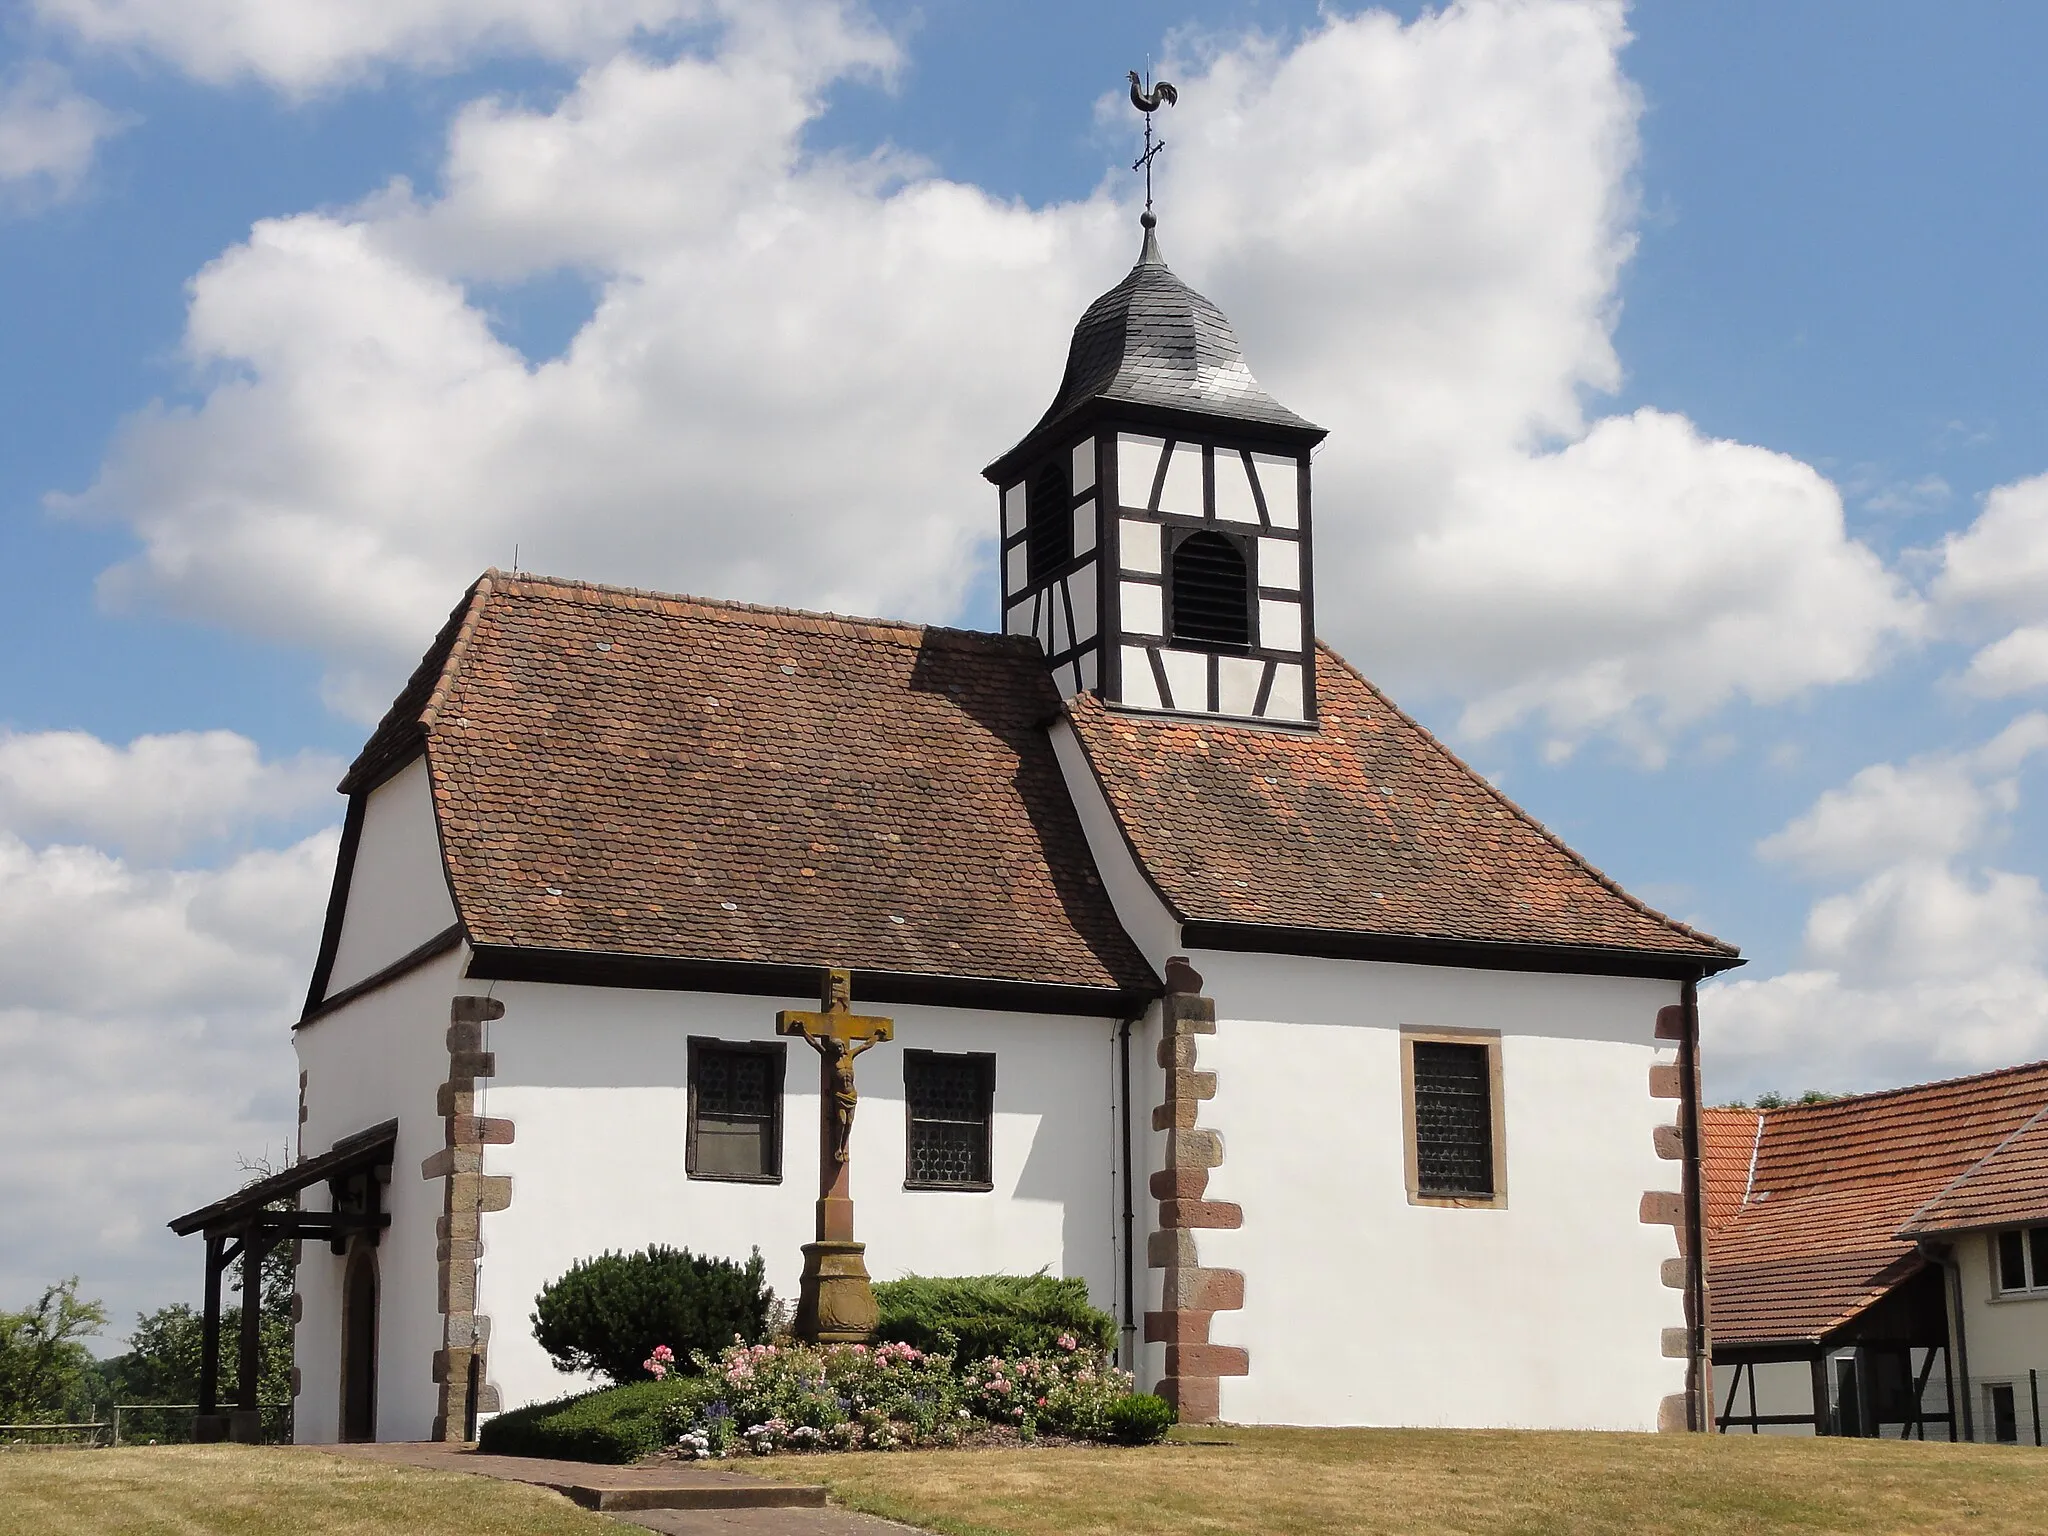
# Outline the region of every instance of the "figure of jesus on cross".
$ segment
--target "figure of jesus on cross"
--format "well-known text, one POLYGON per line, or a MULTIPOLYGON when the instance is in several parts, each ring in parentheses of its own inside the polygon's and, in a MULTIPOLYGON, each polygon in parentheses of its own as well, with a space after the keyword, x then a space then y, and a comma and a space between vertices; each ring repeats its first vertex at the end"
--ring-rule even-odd
POLYGON ((804 1038, 821 1057, 820 1193, 817 1205, 816 1241, 803 1247, 805 1259, 795 1321, 798 1336, 814 1342, 860 1342, 871 1336, 878 1317, 864 1262, 864 1245, 854 1240, 850 1174, 850 1144, 858 1096, 854 1075, 854 1058, 874 1045, 893 1038, 893 1019, 852 1013, 850 972, 831 968, 824 973, 820 1010, 781 1010, 777 1016, 777 1033, 804 1038))

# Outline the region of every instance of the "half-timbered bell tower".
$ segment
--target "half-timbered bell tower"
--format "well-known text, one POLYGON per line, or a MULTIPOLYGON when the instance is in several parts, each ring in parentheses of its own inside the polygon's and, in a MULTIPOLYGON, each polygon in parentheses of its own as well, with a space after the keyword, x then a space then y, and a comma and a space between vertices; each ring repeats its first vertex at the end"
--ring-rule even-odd
POLYGON ((1141 709, 1301 723, 1315 720, 1309 451, 1326 433, 1276 402, 1256 382, 1222 311, 1175 277, 1162 258, 1148 211, 1141 256, 1129 275, 1089 307, 1076 328, 1059 394, 1031 433, 983 472, 1000 489, 1004 631, 1037 637, 1064 695, 1093 690, 1109 703, 1141 709))

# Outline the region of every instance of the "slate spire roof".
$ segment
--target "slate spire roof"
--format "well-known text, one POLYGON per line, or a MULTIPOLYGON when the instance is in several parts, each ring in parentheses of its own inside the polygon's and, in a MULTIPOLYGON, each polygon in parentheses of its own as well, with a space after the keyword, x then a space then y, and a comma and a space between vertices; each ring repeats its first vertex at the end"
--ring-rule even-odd
POLYGON ((1215 304, 1182 281, 1166 265, 1153 226, 1147 225, 1138 261, 1124 279, 1089 306, 1073 332, 1065 373, 1054 401, 1030 433, 986 472, 991 476, 1048 437, 1107 406, 1142 419, 1161 413, 1223 418, 1259 429, 1261 434, 1312 444, 1326 433, 1276 401, 1254 378, 1229 321, 1215 304))

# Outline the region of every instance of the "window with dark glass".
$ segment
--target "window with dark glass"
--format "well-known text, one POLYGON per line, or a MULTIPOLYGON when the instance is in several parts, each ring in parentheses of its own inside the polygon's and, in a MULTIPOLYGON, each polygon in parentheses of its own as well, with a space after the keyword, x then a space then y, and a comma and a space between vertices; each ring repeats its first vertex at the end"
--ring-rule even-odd
POLYGON ((2048 1225, 2000 1232, 1996 1236, 1998 1287, 2001 1292, 2048 1291, 2048 1225))
POLYGON ((1036 583, 1071 561, 1074 551, 1073 523, 1069 483, 1065 471, 1055 462, 1043 466, 1028 484, 1026 518, 1029 579, 1036 583))
POLYGON ((1413 1113, 1417 1191, 1424 1196, 1490 1198, 1494 1193, 1493 1116, 1489 1051, 1485 1045, 1413 1041, 1413 1113))
POLYGON ((1171 639, 1210 650, 1248 650, 1251 636, 1249 571, 1243 550, 1235 540, 1218 533, 1203 531, 1186 535, 1175 544, 1171 566, 1171 639))
POLYGON ((2007 1444, 2017 1443, 2019 1437, 2016 1397, 2014 1385, 2010 1383, 1993 1383, 1986 1386, 1986 1404, 1992 1441, 2007 1444))
POLYGON ((777 1182, 780 1178, 784 1048, 780 1043, 743 1044, 692 1039, 689 1043, 689 1076, 686 1172, 693 1178, 777 1182))
POLYGON ((904 1063, 908 1132, 906 1185, 910 1187, 986 1189, 991 1183, 991 1138, 995 1058, 991 1055, 953 1055, 906 1050, 904 1063))

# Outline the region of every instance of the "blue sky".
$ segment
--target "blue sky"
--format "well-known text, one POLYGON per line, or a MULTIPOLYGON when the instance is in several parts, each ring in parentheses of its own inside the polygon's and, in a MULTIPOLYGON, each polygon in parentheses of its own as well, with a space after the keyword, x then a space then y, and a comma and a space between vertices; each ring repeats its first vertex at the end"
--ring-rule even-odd
MULTIPOLYGON (((1113 102, 1123 69, 1156 58, 1197 86, 1165 123, 1167 256, 1231 310, 1263 381, 1334 431, 1323 497, 1325 633, 1519 800, 1645 898, 1741 943, 1752 961, 1708 1071, 1713 1092, 1870 1087, 2046 1054, 2043 778, 2030 734, 2042 678, 1970 683, 1981 648, 2047 620, 2048 518, 2029 479, 2048 471, 2040 175, 2048 117, 2029 73, 2048 36, 2037 9, 1862 3, 1659 5, 1630 12, 1620 47, 1604 6, 1474 4, 1406 32, 1351 25, 1362 8, 1255 2, 828 7, 790 0, 792 42, 751 42, 713 20, 648 33, 603 22, 628 7, 511 0, 490 37, 448 27, 320 50, 230 46, 145 5, 23 0, 0 11, 1 556, 13 574, 0 657, 0 883, 0 971, 18 995, 10 1051, 62 1032, 104 1054, 154 1019, 236 1097, 211 1139, 178 1146, 165 1179, 211 1185, 285 1134, 291 1083, 281 1040, 337 808, 318 788, 474 570, 523 550, 529 568, 989 624, 993 500, 972 476, 1052 391, 1064 326, 1128 261, 1130 114, 1113 102), (715 229, 635 224, 630 196, 580 214, 588 238, 502 213, 516 163, 449 158, 459 122, 571 134, 574 102, 629 118, 684 57, 740 61, 802 104, 761 142, 761 171, 823 234, 864 250, 859 222, 1019 255, 1016 275, 852 273, 885 316, 877 378, 940 394, 934 351, 972 353, 974 399, 955 418, 883 417, 868 437, 944 446, 943 463, 896 466, 791 414, 796 445, 850 466, 846 539, 871 548, 892 475, 950 519, 901 570, 801 570, 784 533, 835 515, 830 476, 763 491, 761 532, 698 506, 689 447, 586 427, 594 463, 647 448, 646 483, 561 481, 562 513, 491 514, 508 443, 468 417, 441 425, 469 454, 446 496, 377 523, 378 489, 307 439, 351 430, 329 363, 297 346, 387 302, 448 339, 368 374, 436 396, 442 357, 471 348, 461 379, 488 376, 494 337, 536 388, 654 313, 682 261, 742 330, 791 329, 830 357, 853 306, 731 275, 715 229), (1783 576, 1742 632, 1756 656, 1701 681, 1687 665, 1727 631, 1636 610, 1686 605, 1687 571, 1659 573, 1652 533, 1583 597, 1511 580, 1522 628, 1427 598, 1466 589, 1440 552, 1470 483, 1555 510, 1562 545, 1606 484, 1572 447, 1609 440, 1673 537, 1707 524, 1700 589, 1783 576), (93 922, 97 903, 178 952, 179 987, 46 985, 45 909, 93 922), (1376 411, 1440 365, 1391 362, 1416 314, 1447 336, 1441 375, 1499 430, 1376 411), (1328 326, 1359 338, 1358 392, 1289 290, 1350 253, 1328 326), (1408 205, 1442 195, 1469 215, 1385 213, 1344 177, 1397 152, 1408 205), (172 790, 128 746, 156 734, 239 790, 172 790), (92 103, 90 149, 18 160, 57 100, 92 103), (1486 185, 1486 143, 1520 179, 1558 175, 1555 220, 1486 185), (209 880, 262 906, 296 914, 253 937, 212 912, 209 880), (1461 304, 1534 337, 1495 352, 1459 332, 1461 304), (1491 381, 1540 353, 1524 398, 1487 404, 1491 381), (1241 132, 1204 115, 1203 91, 1269 119, 1241 132), (642 97, 602 98, 623 59, 645 65, 642 97), (1486 240, 1491 196, 1526 269, 1486 240), (1586 690, 1624 673, 1635 692, 1594 708, 1586 690), (872 185, 851 167, 885 148, 900 160, 872 185), (1432 181, 1435 145, 1482 145, 1432 181), (1416 469, 1406 443, 1436 433, 1451 445, 1416 469), (1979 524, 1997 490, 2012 487, 2003 532, 1979 524), (957 215, 903 193, 961 188, 957 215), (1975 567, 1943 552, 1976 527, 1975 567), (1767 483, 1783 514, 1742 500, 1767 483)), ((100 1268, 120 1296, 150 1294, 161 1252, 141 1231, 80 1230, 42 1266, 100 1268)), ((52 1051, 17 1081, 79 1135, 111 1059, 52 1051)), ((669 403, 607 365, 594 373, 658 426, 669 403)), ((391 449, 396 484, 433 479, 417 445, 391 449)), ((764 419, 778 408, 774 376, 734 389, 764 419)), ((176 1133, 139 1110, 133 1155, 176 1133)), ((0 1192, 11 1221, 46 1206, 21 1185, 0 1192)), ((784 203, 737 192, 732 229, 784 203)), ((752 144, 747 90, 724 137, 752 144)))

